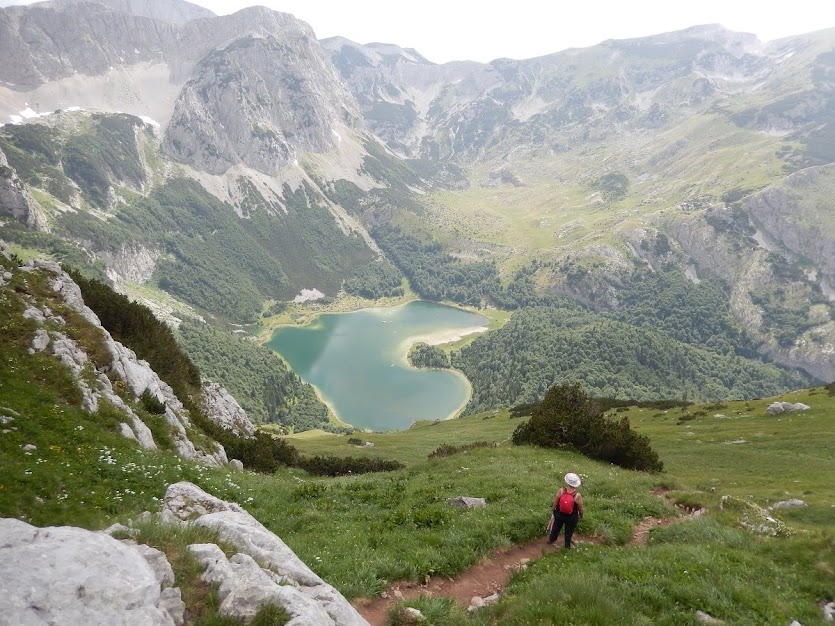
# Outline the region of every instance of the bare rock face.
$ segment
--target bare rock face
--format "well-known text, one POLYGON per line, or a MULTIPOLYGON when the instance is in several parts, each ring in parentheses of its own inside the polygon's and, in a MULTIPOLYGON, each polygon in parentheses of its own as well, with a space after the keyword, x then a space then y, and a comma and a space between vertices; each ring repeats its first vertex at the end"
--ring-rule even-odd
POLYGON ((253 437, 255 433, 255 427, 249 419, 245 411, 223 386, 217 383, 205 382, 203 388, 204 408, 207 416, 225 429, 243 437, 253 437))
POLYGON ((163 150, 173 158, 213 174, 221 174, 237 164, 243 164, 272 176, 303 152, 324 152, 334 148, 339 137, 335 128, 341 124, 356 126, 360 118, 352 97, 337 77, 310 31, 295 29, 275 35, 263 36, 250 35, 241 37, 203 59, 182 91, 164 139, 163 150))
POLYGON ((5 214, 10 215, 16 219, 25 223, 31 228, 47 232, 49 228, 47 221, 37 204, 26 189, 24 184, 18 177, 14 170, 10 168, 5 153, 0 149, 0 215, 5 214))
POLYGON ((132 62, 154 61, 167 54, 176 46, 175 27, 143 17, 119 13, 94 3, 80 3, 76 5, 51 7, 44 3, 34 7, 11 7, 0 10, 0 56, 5 59, 0 79, 19 88, 33 88, 48 81, 64 78, 75 73, 98 75, 107 71, 111 66, 121 64, 127 53, 132 62))
MULTIPOLYGON (((172 437, 177 453, 184 458, 217 467, 226 465, 228 461, 224 448, 215 442, 210 450, 197 450, 189 436, 190 422, 188 412, 171 387, 158 376, 146 361, 138 359, 133 351, 113 339, 109 332, 103 328, 97 315, 85 304, 79 286, 54 262, 37 261, 24 267, 23 271, 46 271, 50 273, 49 283, 53 291, 61 296, 65 303, 84 317, 88 322, 101 330, 106 348, 112 359, 106 371, 96 371, 95 382, 81 376, 89 362, 88 356, 75 341, 60 332, 40 328, 35 332, 30 349, 34 352, 49 351, 75 376, 83 397, 82 406, 88 413, 97 411, 101 399, 106 399, 125 414, 127 421, 119 425, 120 432, 125 436, 136 440, 145 448, 156 448, 150 429, 115 391, 108 374, 123 382, 136 400, 147 393, 164 406, 164 417, 172 432, 172 437)), ((27 310, 28 317, 43 325, 48 321, 58 323, 58 319, 49 311, 33 307, 27 310)), ((234 399, 226 399, 226 404, 232 411, 234 399)))
POLYGON ((165 576, 171 568, 163 554, 144 545, 144 550, 164 574, 160 577, 139 550, 104 534, 71 527, 36 528, 16 519, 0 519, 0 562, 3 566, 0 570, 0 611, 6 624, 89 624, 171 626, 182 623, 182 607, 171 600, 179 595, 179 590, 170 591, 171 580, 165 576), (164 604, 172 607, 173 615, 165 609, 164 604))
POLYGON ((325 582, 304 564, 284 542, 238 505, 220 500, 187 481, 170 485, 164 499, 162 518, 176 520, 215 530, 222 541, 234 546, 241 552, 228 559, 214 544, 197 544, 190 546, 190 550, 207 569, 203 578, 206 582, 220 584, 221 614, 243 618, 251 617, 264 605, 277 602, 293 617, 288 624, 318 626, 336 625, 343 626, 367 626, 367 622, 336 589, 325 582))
POLYGON ((835 165, 830 164, 825 166, 807 168, 796 172, 782 181, 744 199, 744 204, 758 224, 767 232, 769 236, 791 252, 812 260, 820 272, 831 280, 835 278, 835 231, 824 218, 831 212, 830 206, 825 199, 835 190, 835 165))
POLYGON ((175 24, 182 24, 197 19, 206 18, 216 16, 213 12, 207 9, 183 0, 52 0, 52 4, 56 6, 70 6, 92 1, 119 12, 175 24))
POLYGON ((138 283, 145 283, 149 281, 155 268, 157 261, 161 254, 159 250, 146 247, 139 244, 123 245, 120 250, 116 252, 107 250, 99 252, 97 256, 104 262, 107 268, 108 277, 116 283, 126 280, 138 283))

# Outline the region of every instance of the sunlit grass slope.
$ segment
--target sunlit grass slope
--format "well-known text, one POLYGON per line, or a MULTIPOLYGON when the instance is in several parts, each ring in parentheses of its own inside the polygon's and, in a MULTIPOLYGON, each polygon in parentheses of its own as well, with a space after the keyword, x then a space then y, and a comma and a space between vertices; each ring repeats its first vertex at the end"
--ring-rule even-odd
MULTIPOLYGON (((811 411, 775 417, 764 414, 770 399, 664 412, 633 409, 627 412, 636 428, 649 436, 665 464, 665 473, 653 475, 623 470, 568 452, 514 446, 508 439, 520 420, 500 411, 450 421, 419 423, 404 433, 334 435, 310 433, 290 439, 302 453, 396 458, 407 465, 400 471, 332 479, 313 477, 298 469, 283 469, 273 475, 207 469, 182 460, 167 451, 145 452, 116 434, 117 416, 105 406, 92 415, 82 411, 75 383, 50 355, 27 353, 36 324, 22 317, 25 297, 49 298, 49 290, 30 273, 26 283, 3 287, 0 311, 0 432, 0 515, 21 518, 41 526, 65 524, 99 528, 157 508, 168 483, 188 479, 221 498, 237 501, 277 534, 317 572, 349 597, 377 594, 399 579, 419 581, 432 574, 455 576, 497 548, 531 540, 542 541, 552 496, 566 470, 583 475, 587 512, 578 532, 602 541, 573 552, 547 554, 514 580, 497 606, 470 617, 441 602, 432 623, 569 624, 690 624, 699 608, 735 624, 816 623, 817 602, 831 597, 834 586, 833 515, 835 399, 820 389, 787 397, 811 405, 811 411), (758 538, 741 529, 737 511, 717 511, 721 495, 731 495, 762 508, 788 496, 802 498, 807 508, 773 513, 788 525, 787 537, 758 538), (648 547, 627 547, 633 526, 647 516, 663 517, 677 514, 671 505, 653 492, 668 489, 673 500, 708 507, 708 517, 655 531, 648 547), (462 495, 486 498, 487 508, 467 511, 447 506, 444 499, 462 495), (495 443, 443 457, 428 457, 436 448, 483 442, 495 443)), ((97 341, 53 301, 53 310, 66 316, 70 331, 93 352, 97 341)), ((154 530, 156 546, 178 542, 162 529, 154 530)), ((165 444, 165 429, 151 421, 158 442, 165 444)))

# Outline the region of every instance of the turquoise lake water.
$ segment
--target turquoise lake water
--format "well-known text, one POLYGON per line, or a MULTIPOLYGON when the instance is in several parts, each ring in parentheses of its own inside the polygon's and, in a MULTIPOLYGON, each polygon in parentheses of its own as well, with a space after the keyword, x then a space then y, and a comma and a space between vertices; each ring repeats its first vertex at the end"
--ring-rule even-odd
POLYGON ((417 419, 444 419, 453 415, 466 404, 471 388, 462 374, 441 370, 419 370, 407 365, 406 358, 409 347, 419 338, 438 333, 450 333, 488 325, 484 317, 473 313, 424 301, 414 301, 399 307, 370 309, 341 314, 323 314, 308 326, 285 326, 277 329, 267 346, 281 355, 301 378, 315 386, 340 419, 356 427, 377 430, 406 429, 417 419))

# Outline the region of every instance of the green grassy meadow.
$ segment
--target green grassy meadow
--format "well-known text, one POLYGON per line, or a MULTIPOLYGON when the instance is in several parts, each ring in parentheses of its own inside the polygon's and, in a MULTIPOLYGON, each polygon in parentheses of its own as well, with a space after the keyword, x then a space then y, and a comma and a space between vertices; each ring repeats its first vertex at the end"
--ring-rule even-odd
MULTIPOLYGON (((301 453, 380 457, 402 461, 406 468, 393 472, 331 478, 314 477, 299 469, 281 469, 272 475, 205 468, 180 459, 167 450, 145 451, 115 433, 120 415, 105 405, 92 415, 83 411, 75 381, 51 356, 27 353, 36 324, 22 317, 28 293, 49 302, 50 293, 37 274, 20 273, 0 293, 0 515, 19 518, 39 526, 73 525, 96 529, 134 518, 144 510, 156 511, 168 484, 188 479, 220 498, 238 502, 280 536, 311 568, 350 598, 377 595, 398 581, 422 581, 431 575, 456 576, 498 548, 542 540, 552 497, 567 470, 581 474, 587 513, 577 533, 596 540, 570 552, 559 550, 543 556, 513 578, 498 604, 471 615, 440 599, 415 600, 435 624, 695 624, 695 610, 704 610, 732 624, 787 624, 794 618, 806 626, 820 622, 819 602, 835 596, 835 443, 835 398, 822 388, 788 395, 786 399, 811 405, 809 412, 767 417, 767 399, 661 411, 631 409, 626 412, 635 428, 650 437, 666 466, 662 474, 646 474, 592 461, 576 453, 515 446, 508 439, 521 420, 502 410, 443 422, 420 422, 405 432, 339 435, 311 432, 289 438, 301 453), (779 537, 761 537, 741 528, 741 517, 789 496, 806 500, 807 508, 772 513, 784 523, 779 537), (707 507, 708 515, 653 531, 647 547, 629 547, 633 527, 644 518, 681 515, 671 502, 707 507), (463 495, 486 498, 486 509, 464 510, 445 505, 445 498, 463 495), (478 442, 495 443, 443 457, 428 458, 439 446, 460 446, 478 442), (734 508, 718 511, 722 495, 734 496, 734 508), (373 447, 348 443, 353 438, 374 443, 373 447)), ((199 569, 183 555, 183 546, 193 539, 174 528, 142 527, 142 537, 169 553, 196 624, 229 624, 215 615, 211 590, 199 585, 199 569)), ((150 423, 157 442, 166 443, 166 427, 136 405, 135 409, 150 423)), ((96 339, 75 319, 76 336, 94 358, 96 339)), ((49 304, 58 313, 71 317, 57 301, 49 304)), ((284 617, 264 618, 266 623, 283 623, 284 617)))

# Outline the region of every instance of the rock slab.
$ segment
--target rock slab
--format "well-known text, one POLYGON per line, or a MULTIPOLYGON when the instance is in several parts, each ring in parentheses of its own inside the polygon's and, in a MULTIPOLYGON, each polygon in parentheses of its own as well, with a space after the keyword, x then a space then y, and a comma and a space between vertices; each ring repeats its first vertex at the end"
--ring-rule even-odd
POLYGON ((191 483, 181 482, 168 486, 161 517, 214 530, 222 541, 240 551, 229 559, 215 544, 194 544, 188 548, 207 569, 203 577, 206 582, 220 584, 221 614, 246 619, 254 616, 261 607, 271 604, 280 604, 292 618, 287 626, 369 626, 367 622, 341 594, 317 575, 279 538, 238 505, 218 499, 191 483))
POLYGON ((144 553, 105 534, 72 527, 38 528, 16 519, 0 519, 0 622, 22 626, 76 624, 87 626, 128 626, 139 624, 150 626, 174 626, 182 623, 182 605, 172 601, 173 597, 179 598, 179 591, 162 590, 161 580, 167 578, 170 567, 162 554, 144 545, 144 553), (149 564, 148 559, 155 562, 158 572, 149 564))

